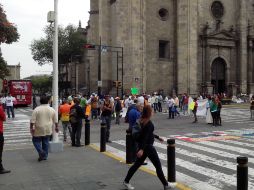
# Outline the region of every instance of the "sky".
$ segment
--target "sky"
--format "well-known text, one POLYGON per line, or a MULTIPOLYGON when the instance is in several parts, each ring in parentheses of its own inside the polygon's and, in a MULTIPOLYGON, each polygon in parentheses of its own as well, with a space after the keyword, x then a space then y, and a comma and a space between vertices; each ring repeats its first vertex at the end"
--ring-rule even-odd
MULTIPOLYGON (((46 74, 50 74, 52 71, 52 64, 48 64, 44 66, 39 66, 32 58, 30 47, 31 44, 34 39, 39 39, 45 36, 43 29, 47 24, 47 13, 50 11, 54 11, 54 0, 0 0, 0 4, 1 3, 7 15, 7 19, 12 23, 16 24, 18 29, 18 33, 20 34, 20 38, 18 42, 15 42, 9 45, 5 44, 1 44, 1 48, 4 59, 6 60, 8 65, 17 65, 19 62, 21 66, 21 79, 32 75, 46 74)), ((79 20, 81 20, 82 25, 85 29, 89 18, 90 0, 58 0, 58 19, 59 25, 66 26, 69 24, 72 24, 78 26, 79 20)))

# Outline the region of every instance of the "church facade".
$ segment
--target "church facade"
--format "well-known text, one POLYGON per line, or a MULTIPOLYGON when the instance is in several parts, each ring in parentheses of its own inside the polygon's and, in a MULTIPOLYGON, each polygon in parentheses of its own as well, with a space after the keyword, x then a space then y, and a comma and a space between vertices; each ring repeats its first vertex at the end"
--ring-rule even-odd
POLYGON ((137 88, 142 93, 161 92, 165 94, 179 94, 186 93, 194 95, 201 93, 221 93, 225 92, 231 95, 241 93, 254 94, 254 22, 254 0, 249 0, 90 0, 90 18, 87 30, 88 43, 95 45, 94 49, 87 49, 86 70, 86 86, 89 86, 91 92, 96 92, 98 84, 101 89, 101 93, 121 94, 121 92, 130 93, 130 88, 137 88), (115 81, 120 81, 122 86, 115 88, 115 81))

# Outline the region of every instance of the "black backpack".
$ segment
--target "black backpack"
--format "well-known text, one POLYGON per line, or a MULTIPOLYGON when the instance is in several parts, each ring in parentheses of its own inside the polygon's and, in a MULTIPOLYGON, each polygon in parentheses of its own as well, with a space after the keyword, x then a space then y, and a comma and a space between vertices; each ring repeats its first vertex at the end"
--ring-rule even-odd
POLYGON ((78 123, 78 116, 77 109, 74 105, 70 110, 70 117, 69 115, 70 119, 70 123, 72 124, 74 124, 78 123))

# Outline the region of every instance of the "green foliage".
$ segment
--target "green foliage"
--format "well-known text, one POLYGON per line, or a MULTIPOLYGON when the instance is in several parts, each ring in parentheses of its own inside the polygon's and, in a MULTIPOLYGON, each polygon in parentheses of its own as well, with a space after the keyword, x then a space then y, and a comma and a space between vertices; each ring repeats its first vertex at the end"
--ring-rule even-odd
POLYGON ((40 76, 32 76, 26 79, 30 79, 32 81, 33 89, 34 92, 40 94, 44 94, 52 91, 52 76, 47 75, 44 75, 40 76))
MULTIPOLYGON (((69 62, 74 55, 83 55, 84 49, 83 51, 83 46, 86 42, 86 38, 81 29, 76 27, 72 25, 69 25, 65 28, 59 26, 58 35, 58 56, 59 64, 65 64, 69 62)), ((31 49, 33 57, 33 59, 40 65, 42 65, 53 62, 53 27, 51 26, 46 26, 44 30, 46 37, 38 40, 34 40, 31 44, 31 49)))
POLYGON ((7 63, 3 58, 0 52, 0 79, 4 79, 5 77, 10 75, 10 73, 7 67, 7 63))
POLYGON ((1 3, 0 6, 0 44, 3 43, 12 44, 10 43, 18 41, 19 37, 19 35, 17 31, 17 27, 12 23, 10 23, 7 19, 5 12, 3 9, 1 3))

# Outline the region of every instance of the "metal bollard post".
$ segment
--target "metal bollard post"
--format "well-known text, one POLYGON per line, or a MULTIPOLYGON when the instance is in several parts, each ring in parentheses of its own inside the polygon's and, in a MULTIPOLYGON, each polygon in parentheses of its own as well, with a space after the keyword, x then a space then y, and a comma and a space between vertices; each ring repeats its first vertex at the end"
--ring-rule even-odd
POLYGON ((128 130, 126 130, 126 164, 132 164, 133 159, 132 156, 133 153, 131 152, 133 152, 132 147, 132 136, 130 131, 128 130))
POLYGON ((101 123, 101 127, 100 142, 100 152, 105 152, 106 150, 106 124, 105 123, 101 123))
POLYGON ((90 120, 87 118, 85 121, 85 145, 89 145, 90 143, 90 120))
POLYGON ((237 157, 237 164, 238 162, 237 169, 237 190, 248 190, 248 157, 237 157))
POLYGON ((168 146, 167 147, 167 159, 168 175, 168 182, 176 182, 176 172, 175 165, 176 167, 175 156, 175 139, 168 139, 167 142, 168 146))

